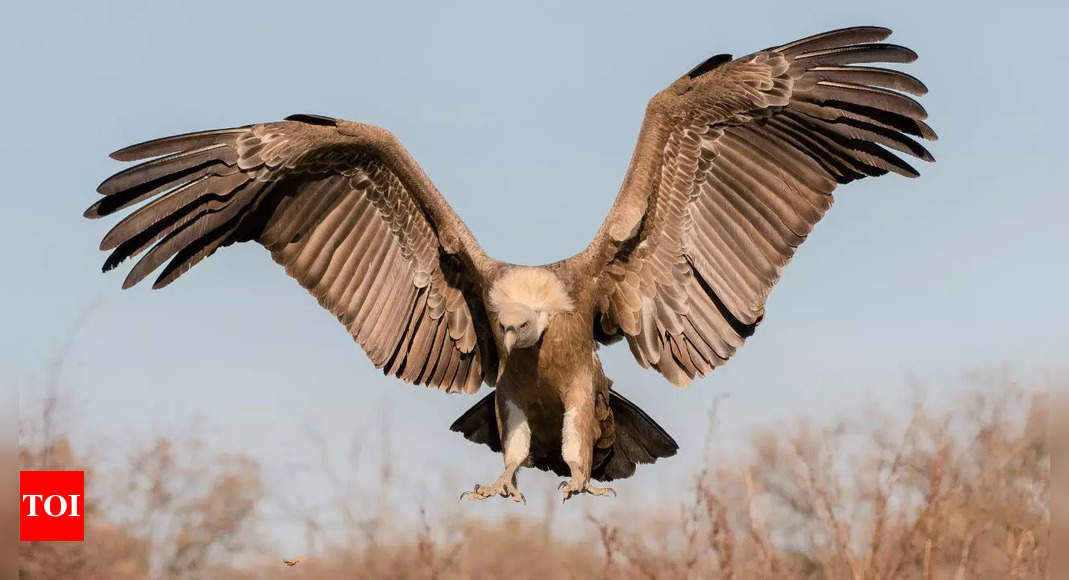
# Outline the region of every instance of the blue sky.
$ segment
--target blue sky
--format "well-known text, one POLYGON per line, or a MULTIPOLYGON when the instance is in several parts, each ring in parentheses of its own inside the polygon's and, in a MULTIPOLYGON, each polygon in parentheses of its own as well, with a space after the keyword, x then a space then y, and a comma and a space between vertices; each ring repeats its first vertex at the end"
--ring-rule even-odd
MULTIPOLYGON (((7 325, 0 361, 6 376, 32 400, 47 363, 80 319, 62 379, 74 402, 71 427, 87 444, 110 450, 151 432, 197 433, 223 448, 259 456, 274 486, 294 490, 293 466, 308 454, 308 428, 322 433, 339 463, 350 441, 376 441, 385 420, 403 485, 434 490, 428 475, 448 471, 457 490, 497 475, 500 459, 445 430, 476 399, 446 395, 381 377, 337 323, 255 246, 226 248, 163 291, 120 290, 122 274, 101 275, 98 242, 110 224, 81 219, 99 181, 120 168, 106 153, 133 142, 180 132, 273 120, 298 112, 322 113, 388 127, 405 144, 493 257, 520 263, 544 263, 572 254, 587 244, 612 201, 624 173, 647 99, 702 59, 722 51, 739 55, 823 30, 858 24, 883 24, 922 58, 905 69, 930 86, 924 104, 941 139, 930 147, 937 160, 916 181, 890 176, 839 189, 836 205, 803 246, 769 299, 766 321, 730 364, 683 392, 635 364, 622 344, 602 352, 616 386, 662 423, 684 448, 679 457, 616 486, 636 500, 683 482, 700 449, 710 401, 724 393, 718 444, 730 449, 753 425, 908 401, 907 376, 916 375, 938 398, 967 368, 1007 366, 1023 377, 1062 373, 1069 342, 1064 236, 1069 194, 1059 171, 1069 157, 1057 98, 1068 93, 1061 39, 1065 7, 1035 3, 894 2, 738 2, 541 4, 529 6, 330 2, 20 3, 8 7, 1 43, 5 55, 4 128, 6 282, 2 289, 7 325)), ((520 484, 534 497, 556 480, 528 474, 520 484)))

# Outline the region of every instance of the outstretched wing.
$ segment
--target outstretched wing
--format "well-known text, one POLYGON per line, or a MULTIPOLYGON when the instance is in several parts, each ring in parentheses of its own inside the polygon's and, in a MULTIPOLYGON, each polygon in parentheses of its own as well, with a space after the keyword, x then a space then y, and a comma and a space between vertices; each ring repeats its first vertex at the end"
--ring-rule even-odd
POLYGON ((925 94, 924 84, 901 72, 858 63, 915 61, 916 54, 904 47, 878 43, 891 34, 886 28, 860 27, 824 33, 737 59, 722 54, 704 62, 650 100, 633 160, 617 200, 594 241, 580 257, 601 279, 595 334, 605 342, 625 336, 637 361, 644 367, 652 366, 680 387, 724 363, 763 318, 766 298, 792 255, 831 204, 835 185, 890 172, 912 177, 918 173, 891 150, 931 161, 930 153, 909 135, 935 140, 921 104, 901 93, 925 94))
POLYGON ((106 234, 100 249, 113 251, 103 267, 105 271, 147 250, 124 281, 129 288, 166 263, 153 287, 164 287, 221 246, 252 240, 263 244, 279 264, 315 296, 323 307, 335 314, 377 367, 404 380, 450 391, 476 392, 484 379, 491 383, 496 377, 497 354, 481 299, 482 267, 488 261, 468 231, 414 161, 392 135, 379 128, 317 116, 297 115, 280 122, 173 136, 128 147, 111 155, 120 162, 154 158, 114 175, 97 188, 103 197, 84 213, 94 219, 145 202, 106 234))

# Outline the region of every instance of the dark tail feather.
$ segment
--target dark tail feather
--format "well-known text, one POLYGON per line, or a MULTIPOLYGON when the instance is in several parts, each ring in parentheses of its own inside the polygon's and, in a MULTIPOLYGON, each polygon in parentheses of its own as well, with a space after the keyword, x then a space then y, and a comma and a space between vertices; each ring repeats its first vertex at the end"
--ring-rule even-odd
POLYGON ((593 469, 592 477, 600 481, 608 481, 630 477, 639 463, 646 464, 653 463, 658 459, 675 455, 679 447, 670 435, 641 409, 615 391, 610 391, 610 408, 613 414, 615 429, 615 441, 608 456, 593 469))
POLYGON ((500 452, 502 448, 495 412, 495 392, 492 391, 462 415, 449 427, 453 431, 462 433, 466 439, 475 443, 488 445, 492 451, 500 452))
MULTIPOLYGON (((610 408, 613 414, 615 427, 615 441, 605 456, 598 458, 591 477, 600 481, 608 481, 626 478, 632 475, 638 463, 649 464, 660 458, 674 456, 679 446, 668 433, 636 405, 614 391, 610 391, 610 408)), ((495 452, 501 452, 500 435, 498 431, 494 405, 494 394, 492 391, 450 425, 451 430, 461 433, 471 442, 488 445, 495 452)), ((535 467, 565 475, 568 470, 557 454, 552 462, 548 457, 532 458, 535 467)))

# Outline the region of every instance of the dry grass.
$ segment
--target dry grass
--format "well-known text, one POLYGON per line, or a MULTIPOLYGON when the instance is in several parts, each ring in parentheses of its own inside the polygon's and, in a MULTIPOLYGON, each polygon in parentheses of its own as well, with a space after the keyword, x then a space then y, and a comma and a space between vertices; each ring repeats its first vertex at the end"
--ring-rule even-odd
MULTIPOLYGON (((563 538, 551 512, 518 518, 479 520, 459 506, 434 523, 426 515, 415 525, 394 521, 388 493, 366 508, 350 501, 347 482, 338 481, 340 523, 328 524, 313 511, 292 514, 309 532, 314 550, 289 567, 281 563, 285 555, 258 540, 259 508, 266 496, 254 460, 212 454, 196 444, 156 441, 109 473, 95 473, 94 480, 122 486, 134 501, 111 507, 89 497, 86 544, 20 544, 20 575, 27 578, 526 578, 782 578, 905 579, 1044 578, 1048 573, 1051 451, 1047 435, 1049 397, 1044 391, 1023 389, 1005 381, 995 389, 978 379, 976 391, 949 412, 935 413, 918 404, 904 422, 876 412, 864 412, 861 419, 820 427, 805 423, 754 432, 748 450, 731 458, 709 456, 697 469, 684 503, 638 514, 625 508, 605 518, 588 518, 584 536, 563 538), (318 533, 332 524, 344 528, 341 534, 318 533)), ((75 456, 52 425, 23 425, 22 467, 89 467, 75 456)), ((382 474, 383 486, 393 477, 387 465, 382 474)))

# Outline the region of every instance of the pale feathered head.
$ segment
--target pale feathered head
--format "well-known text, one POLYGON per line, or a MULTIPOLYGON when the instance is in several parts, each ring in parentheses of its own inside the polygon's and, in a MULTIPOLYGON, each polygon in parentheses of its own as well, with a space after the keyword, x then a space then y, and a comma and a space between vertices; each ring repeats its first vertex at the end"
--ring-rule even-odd
POLYGON ((574 310, 574 305, 563 285, 553 273, 539 268, 514 268, 495 282, 489 293, 489 306, 497 316, 506 351, 516 348, 527 348, 537 343, 553 315, 574 310))

